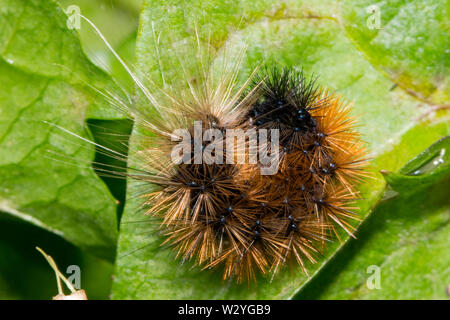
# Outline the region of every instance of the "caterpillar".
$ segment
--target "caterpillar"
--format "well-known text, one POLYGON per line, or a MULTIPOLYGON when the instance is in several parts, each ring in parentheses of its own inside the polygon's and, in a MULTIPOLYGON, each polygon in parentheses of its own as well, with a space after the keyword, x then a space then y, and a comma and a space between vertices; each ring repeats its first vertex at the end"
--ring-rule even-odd
MULTIPOLYGON (((181 140, 150 130, 159 137, 152 142, 153 147, 142 150, 142 160, 148 173, 144 180, 153 185, 152 191, 142 195, 146 214, 159 218, 165 239, 164 244, 169 244, 183 260, 192 260, 204 269, 224 267, 224 279, 235 277, 238 282, 255 279, 257 271, 264 274, 270 271, 276 274, 282 266, 295 260, 307 274, 306 261, 314 263, 324 241, 339 237, 338 226, 351 235, 354 227, 348 221, 357 218, 352 204, 358 197, 354 186, 366 176, 364 169, 367 156, 358 135, 353 129, 355 122, 349 115, 349 109, 335 96, 320 88, 294 68, 264 68, 248 86, 236 88, 234 95, 219 91, 225 88, 229 93, 236 83, 222 79, 217 89, 207 93, 208 77, 199 82, 199 86, 191 86, 192 94, 177 101, 176 114, 184 120, 172 125, 173 132, 184 124, 189 137, 195 136, 194 122, 201 123, 200 131, 217 130, 223 134, 221 138, 197 146, 193 139, 181 140), (251 164, 247 162, 237 164, 220 161, 210 161, 205 157, 198 163, 194 150, 219 149, 224 150, 221 155, 227 154, 227 138, 231 129, 253 130, 257 133, 265 129, 279 131, 279 158, 276 173, 269 175, 261 174, 261 163, 251 164), (184 163, 175 164, 169 157, 174 148, 181 145, 188 153, 184 163)), ((248 142, 244 141, 234 149, 248 149, 248 142)), ((257 147, 270 149, 268 143, 257 147)), ((243 152, 244 158, 248 160, 249 155, 243 152)), ((141 174, 133 178, 143 179, 141 174)))
MULTIPOLYGON (((368 160, 364 144, 356 130, 356 120, 350 116, 350 107, 335 94, 318 85, 315 79, 292 67, 281 67, 275 64, 255 70, 242 83, 238 79, 244 51, 232 59, 223 61, 217 71, 207 56, 205 61, 200 59, 192 77, 185 76, 184 88, 157 85, 150 81, 150 88, 143 85, 109 46, 134 80, 147 103, 131 106, 112 95, 100 92, 116 107, 129 113, 133 118, 139 135, 135 135, 133 154, 134 164, 128 163, 128 172, 119 174, 141 182, 142 191, 139 195, 144 213, 154 218, 159 224, 164 244, 170 246, 183 261, 188 260, 203 269, 223 269, 223 279, 234 279, 238 282, 255 281, 257 274, 277 274, 283 266, 297 264, 307 274, 307 264, 316 262, 329 241, 340 240, 340 229, 353 236, 352 220, 358 219, 354 202, 360 197, 356 186, 369 176, 366 169, 368 160)), ((93 26, 105 42, 99 31, 93 26)))

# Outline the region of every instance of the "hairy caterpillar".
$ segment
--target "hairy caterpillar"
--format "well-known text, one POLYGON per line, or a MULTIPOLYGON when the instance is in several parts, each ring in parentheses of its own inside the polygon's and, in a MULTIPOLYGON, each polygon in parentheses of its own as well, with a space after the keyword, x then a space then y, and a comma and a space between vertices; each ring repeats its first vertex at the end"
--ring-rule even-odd
POLYGON ((224 279, 235 277, 238 282, 254 279, 257 273, 277 273, 283 265, 295 262, 307 273, 306 261, 314 263, 326 242, 339 236, 338 227, 351 234, 353 229, 348 220, 357 218, 352 203, 359 196, 354 186, 365 177, 366 154, 359 136, 354 130, 355 121, 349 115, 349 109, 334 95, 321 88, 295 69, 275 66, 257 71, 242 83, 237 80, 242 52, 235 61, 224 61, 216 71, 207 57, 205 61, 199 60, 194 76, 184 76, 185 88, 162 87, 152 83, 148 88, 124 65, 146 100, 146 104, 130 105, 112 94, 101 92, 115 107, 125 111, 135 119, 135 125, 142 134, 136 137, 134 156, 136 164, 128 165, 128 173, 116 173, 142 182, 142 206, 147 214, 153 216, 160 225, 165 244, 170 245, 183 260, 189 260, 203 268, 224 268, 224 279), (270 155, 277 154, 275 171, 265 175, 261 170, 274 163, 262 163, 260 158, 255 162, 249 161, 254 147, 245 139, 229 147, 230 130, 254 131, 256 135, 264 132, 269 141, 277 133, 279 145, 258 139, 257 150, 270 155), (244 163, 227 162, 226 155, 231 151, 234 158, 244 158, 244 163), (173 161, 174 150, 187 150, 179 160, 173 161), (203 138, 200 143, 194 138, 198 128, 203 138), (185 130, 187 140, 176 130, 185 130), (200 150, 200 160, 196 151, 200 150))

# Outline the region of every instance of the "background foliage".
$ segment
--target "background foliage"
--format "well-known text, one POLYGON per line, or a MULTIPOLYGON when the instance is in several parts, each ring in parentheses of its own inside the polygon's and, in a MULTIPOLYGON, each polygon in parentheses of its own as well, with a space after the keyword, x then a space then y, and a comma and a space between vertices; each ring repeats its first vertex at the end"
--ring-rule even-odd
MULTIPOLYGON (((70 264, 81 265, 83 286, 90 298, 141 299, 199 298, 330 299, 445 299, 450 280, 448 240, 450 236, 450 202, 448 195, 450 184, 449 139, 442 139, 449 134, 449 84, 448 19, 449 1, 393 1, 379 2, 381 29, 370 29, 366 21, 373 13, 366 11, 372 1, 271 1, 267 0, 215 1, 144 1, 141 11, 141 1, 85 0, 0 0, 0 254, 5 258, 0 260, 0 299, 49 298, 57 293, 53 274, 34 247, 39 246, 51 254, 64 270, 70 264), (261 278, 257 285, 239 286, 221 281, 218 273, 200 271, 173 259, 173 253, 159 248, 159 241, 152 224, 130 222, 144 220, 133 197, 133 186, 122 181, 100 178, 89 165, 93 161, 108 162, 96 149, 64 135, 46 122, 57 124, 82 136, 117 148, 117 141, 104 141, 107 131, 129 134, 132 124, 122 119, 91 87, 118 92, 120 86, 132 93, 133 83, 88 25, 83 22, 80 30, 68 30, 64 9, 74 4, 97 25, 124 59, 152 81, 161 82, 161 68, 168 82, 175 82, 179 73, 169 49, 179 41, 191 41, 196 28, 205 43, 210 42, 218 62, 223 55, 225 45, 235 48, 248 44, 242 68, 242 77, 263 61, 275 60, 281 64, 300 67, 319 76, 319 82, 338 92, 354 105, 353 112, 360 121, 360 130, 371 152, 374 178, 360 187, 365 198, 359 203, 361 220, 356 240, 347 238, 331 245, 320 263, 310 267, 310 279, 300 272, 285 272, 271 282, 261 278), (381 271, 381 290, 369 290, 367 267, 378 265, 381 271)), ((137 92, 137 103, 145 103, 137 92)))

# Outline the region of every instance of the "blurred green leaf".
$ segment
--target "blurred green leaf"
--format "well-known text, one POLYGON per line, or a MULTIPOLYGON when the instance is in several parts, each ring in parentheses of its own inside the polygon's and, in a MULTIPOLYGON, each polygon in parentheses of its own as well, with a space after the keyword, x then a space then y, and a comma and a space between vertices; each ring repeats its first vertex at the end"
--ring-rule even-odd
POLYGON ((117 235, 116 202, 106 187, 89 165, 94 158, 94 148, 82 145, 81 140, 69 141, 62 131, 44 122, 54 123, 83 137, 91 137, 84 120, 88 118, 115 119, 118 115, 110 105, 90 88, 118 90, 110 77, 92 64, 83 53, 75 32, 66 28, 67 17, 54 1, 0 0, 0 196, 0 210, 35 224, 59 235, 69 241, 96 254, 112 259, 115 253, 117 235), (73 163, 68 165, 56 159, 73 163))
MULTIPOLYGON (((86 17, 95 24, 115 50, 119 53, 122 59, 130 65, 134 64, 135 43, 141 5, 142 0, 58 0, 64 10, 77 5, 81 14, 86 17)), ((115 79, 125 86, 128 92, 132 91, 132 83, 128 74, 101 40, 96 32, 87 24, 83 22, 78 32, 82 46, 84 50, 92 61, 112 75, 115 79)))
MULTIPOLYGON (((123 87, 129 93, 133 92, 135 84, 130 76, 119 61, 109 52, 110 73, 114 79, 116 79, 123 87)), ((119 55, 125 62, 129 66, 135 66, 135 61, 136 41, 137 33, 135 32, 129 35, 122 43, 120 43, 116 50, 119 55)))
MULTIPOLYGON (((137 66, 142 75, 148 76, 156 83, 180 81, 179 70, 169 50, 178 43, 194 41, 195 29, 206 46, 210 42, 218 61, 226 50, 222 50, 225 44, 239 49, 245 42, 248 46, 241 72, 245 77, 258 65, 265 61, 273 60, 283 65, 295 66, 320 76, 320 83, 342 94, 345 100, 354 102, 353 113, 360 122, 359 130, 363 136, 373 157, 372 166, 375 177, 360 187, 364 200, 359 202, 361 218, 366 218, 384 194, 386 183, 377 172, 382 169, 397 172, 413 157, 450 132, 448 114, 442 112, 429 119, 422 119, 424 110, 419 108, 423 103, 401 88, 396 88, 395 83, 358 49, 338 22, 340 18, 333 15, 339 6, 330 1, 321 1, 313 4, 305 1, 280 2, 270 1, 194 1, 187 4, 181 1, 146 1, 142 15, 137 45, 137 66)), ((121 228, 115 280, 113 284, 113 299, 290 299, 318 274, 336 255, 349 239, 344 234, 342 243, 334 242, 319 263, 309 267, 312 277, 308 278, 298 270, 290 273, 286 270, 270 283, 268 279, 259 279, 257 284, 241 285, 221 281, 221 276, 218 272, 201 271, 188 263, 183 264, 175 258, 173 253, 159 247, 160 240, 156 226, 144 218, 133 195, 133 184, 128 189, 128 199, 121 228)), ((182 62, 189 68, 189 58, 182 55, 182 62)), ((146 103, 142 96, 139 103, 146 103)))

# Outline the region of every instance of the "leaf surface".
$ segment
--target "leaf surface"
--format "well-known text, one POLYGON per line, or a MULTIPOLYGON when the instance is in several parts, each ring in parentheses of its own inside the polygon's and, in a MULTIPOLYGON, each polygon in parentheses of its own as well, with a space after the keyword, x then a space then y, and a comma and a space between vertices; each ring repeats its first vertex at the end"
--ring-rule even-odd
POLYGON ((0 0, 0 195, 0 210, 8 213, 58 234, 67 240, 94 253, 110 259, 114 258, 117 235, 116 202, 105 185, 89 165, 94 159, 94 148, 83 144, 80 139, 70 139, 69 135, 49 124, 57 125, 85 138, 92 138, 84 120, 89 118, 112 119, 119 117, 117 112, 91 88, 116 90, 115 84, 108 75, 91 63, 83 53, 75 30, 70 30, 67 25, 67 17, 59 6, 53 1, 0 0))

